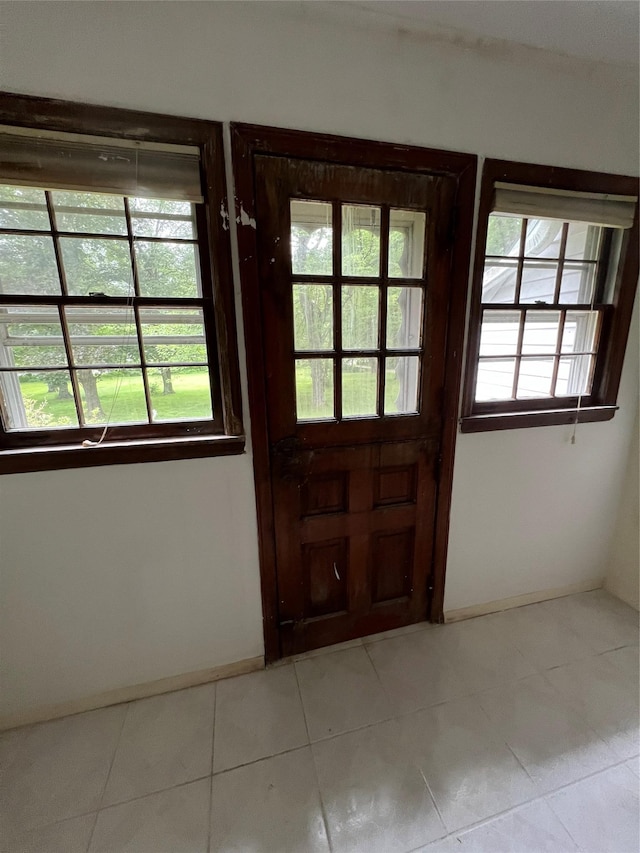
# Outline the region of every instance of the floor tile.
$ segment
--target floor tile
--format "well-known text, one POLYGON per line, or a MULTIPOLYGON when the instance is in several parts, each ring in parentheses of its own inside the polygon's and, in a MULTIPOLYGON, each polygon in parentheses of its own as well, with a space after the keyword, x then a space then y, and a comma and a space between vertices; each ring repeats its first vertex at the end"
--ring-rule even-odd
POLYGON ((332 848, 335 852, 362 853, 402 853, 443 835, 445 831, 420 772, 401 748, 396 725, 392 720, 312 745, 332 848))
POLYGON ((435 624, 427 622, 414 623, 394 629, 377 633, 366 637, 363 642, 372 643, 387 639, 392 639, 401 636, 426 630, 430 630, 437 627, 435 624))
POLYGON ((401 731, 403 746, 422 769, 446 826, 450 832, 508 809, 536 795, 534 784, 487 718, 476 697, 468 697, 417 712, 400 718, 397 722, 401 731))
POLYGON ((509 638, 509 644, 518 649, 525 658, 539 670, 543 670, 585 658, 593 654, 593 650, 584 639, 576 634, 570 625, 545 608, 542 603, 512 609, 486 617, 509 638))
POLYGON ((206 853, 208 844, 210 800, 210 779, 205 779, 105 809, 99 812, 89 851, 93 853, 206 853))
POLYGON ((557 691, 539 674, 506 686, 480 694, 478 700, 492 723, 541 790, 548 791, 576 780, 616 763, 617 758, 596 733, 557 691))
POLYGON ((362 639, 358 638, 355 639, 335 644, 331 646, 315 649, 293 656, 293 661, 301 661, 337 652, 348 649, 361 647, 363 643, 362 639))
POLYGON ((543 608, 559 622, 565 623, 597 653, 638 642, 639 626, 639 613, 604 590, 593 591, 564 597, 545 602, 543 608))
POLYGON ((640 845, 639 826, 640 815, 638 803, 638 780, 626 766, 616 766, 548 796, 547 801, 584 853, 637 853, 640 845))
POLYGON ((278 668, 262 671, 218 682, 217 691, 213 768, 217 772, 308 744, 308 737, 295 673, 292 664, 278 668))
POLYGON ((456 836, 450 836, 446 839, 423 848, 419 853, 454 853, 459 850, 463 853, 568 853, 579 849, 554 813, 544 802, 536 801, 514 810, 502 816, 456 836))
POLYGON ((0 845, 1 853, 86 853, 89 842, 96 818, 96 814, 89 814, 32 830, 0 845))
POLYGON ((310 739, 314 740, 352 730, 390 717, 390 706, 376 673, 364 648, 359 647, 295 663, 310 739))
POLYGON ((220 853, 247 851, 254 853, 322 853, 329 850, 312 755, 309 746, 298 750, 266 759, 216 775, 212 779, 211 850, 220 853))
POLYGON ((215 691, 213 683, 136 701, 130 704, 103 799, 102 805, 110 805, 178 785, 210 774, 212 749, 215 691))
POLYGON ((635 756, 640 751, 639 738, 639 702, 637 684, 619 667, 626 659, 617 652, 613 652, 591 658, 549 671, 544 676, 568 700, 620 759, 635 756))
POLYGON ((413 633, 367 645, 367 650, 393 708, 398 713, 406 713, 457 697, 462 696, 469 692, 469 688, 442 654, 441 645, 437 637, 437 630, 413 633))
POLYGON ((628 760, 625 765, 634 772, 636 776, 640 777, 640 757, 636 756, 636 757, 628 760))
POLYGON ((64 718, 35 726, 27 730, 18 752, 11 764, 3 772, 0 811, 4 819, 4 837, 10 838, 22 832, 96 810, 103 792, 126 712, 126 706, 121 705, 64 718))

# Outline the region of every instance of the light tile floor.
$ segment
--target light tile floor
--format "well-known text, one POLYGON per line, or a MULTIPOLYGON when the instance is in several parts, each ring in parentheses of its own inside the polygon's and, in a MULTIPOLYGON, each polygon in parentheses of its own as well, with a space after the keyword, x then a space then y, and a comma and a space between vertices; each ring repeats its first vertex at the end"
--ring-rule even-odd
POLYGON ((1 850, 5 853, 120 853, 216 853, 221 850, 248 853, 359 853, 484 851, 516 853, 562 851, 637 853, 639 846, 638 613, 601 590, 444 626, 416 626, 298 657, 265 671, 8 732, 0 737, 2 804, 1 850))

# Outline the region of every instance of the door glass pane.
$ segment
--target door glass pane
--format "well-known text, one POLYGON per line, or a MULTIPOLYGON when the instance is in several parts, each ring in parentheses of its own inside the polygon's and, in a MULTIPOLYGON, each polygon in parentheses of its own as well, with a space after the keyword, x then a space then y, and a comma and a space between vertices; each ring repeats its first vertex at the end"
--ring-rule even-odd
POLYGON ((521 303, 538 303, 550 304, 554 302, 557 272, 558 266, 556 262, 534 261, 525 261, 523 266, 520 299, 521 303))
POLYGON ((152 420, 156 422, 185 420, 200 420, 211 419, 212 411, 209 370, 205 367, 172 366, 149 368, 147 373, 152 409, 152 420))
POLYGON ((68 370, 49 372, 0 372, 0 398, 3 402, 2 410, 6 428, 10 430, 70 428, 78 426, 77 414, 71 387, 71 379, 68 370))
POLYGON ((67 367, 67 360, 62 331, 57 308, 48 306, 7 306, 0 309, 0 367, 31 368, 61 366, 67 367))
POLYGON ((191 239, 195 238, 194 206, 188 202, 161 199, 129 198, 129 206, 133 235, 138 236, 143 236, 160 238, 191 239))
POLYGON ((99 193, 67 191, 60 191, 56 190, 51 193, 57 228, 60 231, 64 231, 116 235, 127 235, 127 230, 123 197, 119 196, 99 193))
POLYGON ((594 289, 596 264, 587 264, 565 263, 563 270, 559 302, 567 304, 591 304, 594 289))
POLYGON ((147 364, 169 363, 174 364, 195 364, 207 361, 202 309, 174 309, 154 308, 140 310, 140 319, 143 343, 147 364))
POLYGON ((545 398, 551 396, 551 385, 554 362, 554 358, 523 358, 521 361, 516 395, 518 399, 539 398, 545 398))
POLYGON ((512 398, 512 394, 515 366, 515 359, 480 359, 478 366, 475 401, 507 400, 512 398))
POLYGON ((517 311, 488 310, 483 312, 483 319, 481 328, 480 349, 480 356, 499 355, 515 355, 517 351, 521 312, 517 311))
POLYGON ((556 352, 558 337, 558 327, 561 313, 553 311, 539 311, 529 310, 526 315, 522 346, 522 353, 527 354, 548 353, 552 354, 556 352))
POLYGON ((501 260, 487 259, 484 269, 482 291, 482 302, 487 303, 513 303, 515 298, 518 264, 518 260, 501 260))
POLYGON ((334 325, 333 312, 333 289, 331 285, 317 284, 293 284, 294 343, 296 351, 315 350, 332 350, 334 345, 333 338, 334 325))
POLYGON ((65 311, 74 363, 78 365, 105 366, 124 366, 141 364, 133 308, 111 307, 106 306, 101 308, 87 307, 66 307, 65 311))
POLYGON ((420 364, 420 358, 416 356, 386 358, 385 390, 384 411, 385 415, 400 414, 413 414, 418 412, 418 395, 420 364))
POLYGON ((81 402, 86 423, 95 425, 112 424, 143 423, 148 422, 143 380, 141 369, 131 369, 93 370, 85 369, 77 371, 81 394, 81 402))
POLYGON ((530 257, 551 258, 556 259, 560 258, 560 253, 563 223, 557 220, 539 219, 532 218, 527 220, 527 229, 525 241, 525 256, 530 257))
POLYGON ((346 276, 361 276, 378 277, 380 273, 380 230, 381 208, 359 205, 342 205, 342 274, 346 276))
POLYGON ((50 230, 50 224, 46 206, 44 191, 39 189, 17 187, 5 185, 0 185, 0 228, 50 230))
POLYGON ((515 257, 519 256, 522 228, 522 218, 518 217, 492 213, 489 217, 486 247, 486 254, 507 257, 515 257))
POLYGON ((0 235, 0 294, 23 295, 60 295, 61 291, 52 237, 25 235, 0 235))
POLYGON ((197 250, 194 244, 175 242, 151 242, 139 240, 135 245, 140 295, 161 297, 184 298, 198 297, 202 295, 197 250))
POLYGON ((595 349, 595 340, 599 316, 598 312, 578 311, 567 311, 564 326, 562 344, 562 353, 593 352, 595 349))
POLYGON ((342 297, 342 349, 377 349, 379 332, 379 288, 375 286, 358 286, 345 286, 341 287, 342 297))
POLYGON ((387 293, 387 348, 416 349, 420 347, 423 322, 423 294, 421 288, 411 287, 389 287, 387 293))
POLYGON ((128 241, 85 238, 61 238, 60 243, 69 294, 86 296, 92 293, 101 293, 105 295, 127 297, 133 295, 134 290, 131 259, 128 241))
POLYGON ((342 363, 342 399, 343 417, 347 418, 351 417, 375 415, 377 410, 377 358, 343 358, 342 363))
POLYGON ((601 227, 592 225, 582 222, 573 222, 569 223, 565 257, 568 260, 597 260, 603 231, 601 227))
POLYGON ((424 269, 424 255, 426 220, 426 213, 417 211, 390 209, 388 273, 390 278, 422 278, 424 269))
POLYGON ((334 392, 333 359, 296 359, 295 364, 296 405, 297 421, 311 420, 325 420, 334 418, 334 392))
POLYGON ((589 355, 582 355, 578 356, 564 356, 560 358, 556 386, 556 396, 575 396, 589 394, 591 390, 593 357, 589 355))
POLYGON ((293 274, 310 275, 331 275, 333 270, 333 246, 332 205, 327 203, 312 201, 290 200, 291 226, 290 242, 293 274))

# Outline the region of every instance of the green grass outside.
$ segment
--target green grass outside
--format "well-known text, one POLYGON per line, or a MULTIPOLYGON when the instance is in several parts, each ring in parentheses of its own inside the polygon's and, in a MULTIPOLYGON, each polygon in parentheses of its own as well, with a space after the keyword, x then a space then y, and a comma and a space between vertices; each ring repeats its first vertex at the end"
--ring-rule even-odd
MULTIPOLYGON (((370 371, 358 371, 356 372, 344 372, 342 377, 343 395, 343 416, 353 416, 367 414, 374 415, 376 410, 377 374, 370 371)), ((333 389, 327 377, 324 404, 318 407, 312 406, 312 382, 311 373, 308 368, 299 368, 296 375, 297 414, 300 419, 332 418, 333 414, 333 389)), ((395 401, 399 392, 399 383, 394 370, 387 370, 385 382, 386 414, 397 412, 395 401)))

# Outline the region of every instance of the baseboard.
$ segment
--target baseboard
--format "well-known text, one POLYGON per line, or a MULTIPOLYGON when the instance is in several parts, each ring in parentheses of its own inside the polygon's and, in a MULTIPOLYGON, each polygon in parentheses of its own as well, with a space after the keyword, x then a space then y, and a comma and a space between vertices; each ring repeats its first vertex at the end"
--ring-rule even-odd
POLYGON ((488 602, 463 608, 445 611, 444 618, 446 623, 454 622, 501 611, 570 595, 602 588, 603 584, 603 579, 584 581, 579 583, 540 591, 488 602))
POLYGON ((0 717, 0 731, 50 720, 87 711, 149 697, 256 671, 264 668, 264 658, 260 656, 211 668, 169 677, 154 681, 116 689, 74 700, 0 717))

